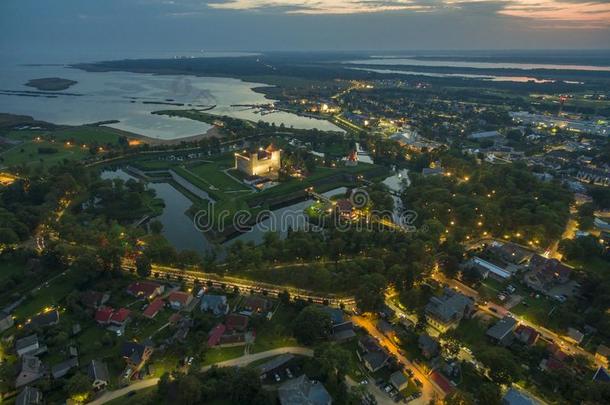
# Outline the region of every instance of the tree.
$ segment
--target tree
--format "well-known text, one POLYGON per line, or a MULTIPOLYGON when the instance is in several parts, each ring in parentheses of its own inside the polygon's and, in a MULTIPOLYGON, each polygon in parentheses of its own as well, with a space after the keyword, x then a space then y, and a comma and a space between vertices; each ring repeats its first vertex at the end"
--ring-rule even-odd
POLYGON ((179 402, 184 404, 191 405, 199 403, 201 399, 202 395, 202 390, 201 383, 197 377, 192 375, 187 375, 180 378, 178 385, 179 398, 179 402))
POLYGON ((87 376, 79 372, 78 372, 67 381, 64 388, 67 394, 72 398, 79 401, 84 402, 88 395, 91 387, 89 379, 87 376))
POLYGON ((512 354, 507 349, 499 347, 491 347, 481 352, 477 357, 479 360, 489 368, 489 375, 494 382, 507 385, 519 379, 521 372, 519 364, 514 359, 512 354))
POLYGON ((330 315, 320 307, 315 305, 311 305, 304 308, 295 319, 293 327, 295 336, 299 342, 306 345, 310 345, 327 336, 332 325, 330 315))
POLYGON ((136 260, 136 270, 138 275, 142 277, 146 277, 150 276, 151 272, 152 266, 150 259, 145 255, 140 255, 136 260))
POLYGON ((161 233, 163 229, 163 225, 159 220, 155 220, 150 222, 149 227, 150 230, 153 234, 157 235, 161 234, 161 233))
POLYGON ((478 403, 482 404, 491 405, 499 405, 502 403, 501 398, 501 391, 498 385, 488 382, 484 382, 478 386, 478 388, 475 394, 477 399, 478 403))
POLYGON ((361 283, 355 294, 356 305, 361 312, 372 312, 380 309, 383 307, 385 295, 384 294, 387 282, 384 276, 377 273, 361 276, 361 283))

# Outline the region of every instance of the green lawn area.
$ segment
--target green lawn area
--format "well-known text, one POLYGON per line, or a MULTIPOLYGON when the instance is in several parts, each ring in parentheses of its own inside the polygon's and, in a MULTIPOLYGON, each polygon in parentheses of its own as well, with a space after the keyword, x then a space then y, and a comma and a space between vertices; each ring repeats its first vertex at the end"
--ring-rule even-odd
POLYGON ((357 356, 356 352, 358 344, 357 343, 357 337, 351 340, 338 345, 344 348, 350 355, 350 359, 349 359, 347 375, 356 381, 361 381, 365 374, 365 369, 361 364, 357 356))
POLYGON ((40 289, 34 289, 30 291, 31 296, 27 298, 25 302, 16 308, 14 314, 18 320, 22 320, 38 313, 46 307, 56 305, 68 294, 75 289, 77 284, 83 279, 73 271, 68 272, 55 278, 51 281, 41 286, 40 289))
POLYGON ((281 304, 270 321, 265 321, 257 330, 256 340, 251 349, 251 353, 255 353, 265 351, 280 347, 291 346, 299 346, 296 340, 292 335, 292 330, 291 325, 292 321, 297 315, 297 311, 292 307, 281 304))
POLYGON ((27 141, 12 148, 0 154, 2 160, 0 164, 7 167, 24 164, 28 165, 32 165, 40 163, 45 166, 53 165, 65 159, 72 160, 77 160, 82 159, 89 154, 89 149, 74 145, 68 146, 63 143, 55 143, 43 141, 37 142, 31 141, 27 141), (39 153, 39 148, 53 148, 57 150, 55 153, 39 153))
POLYGON ((43 140, 55 140, 59 142, 72 141, 80 144, 85 143, 85 144, 96 143, 100 144, 117 143, 120 136, 118 131, 108 127, 80 126, 81 127, 63 128, 51 131, 37 131, 33 130, 15 131, 9 132, 6 137, 13 140, 20 140, 25 141, 32 140, 39 136, 43 140))
POLYGON ((487 340, 485 334, 486 331, 490 325, 487 325, 481 321, 475 318, 470 319, 463 319, 457 329, 455 329, 452 333, 458 340, 471 349, 474 353, 479 352, 491 345, 487 340))
POLYGON ((233 167, 233 163, 232 159, 223 159, 217 161, 200 163, 189 167, 187 169, 205 181, 212 187, 222 192, 233 191, 249 191, 251 190, 242 183, 237 181, 226 174, 222 171, 233 167))
POLYGON ((228 360, 243 356, 244 352, 244 346, 234 346, 236 347, 215 348, 211 348, 206 352, 204 361, 201 363, 204 365, 209 365, 228 360))

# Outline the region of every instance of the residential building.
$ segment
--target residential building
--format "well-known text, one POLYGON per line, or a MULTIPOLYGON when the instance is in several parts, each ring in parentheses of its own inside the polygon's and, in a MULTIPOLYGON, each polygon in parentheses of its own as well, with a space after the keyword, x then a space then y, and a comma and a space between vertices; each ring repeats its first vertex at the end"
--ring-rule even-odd
POLYGON ((264 313, 271 309, 271 305, 270 301, 264 298, 257 296, 251 295, 246 298, 243 305, 246 311, 253 313, 264 313))
POLYGON ((155 298, 146 308, 143 312, 142 315, 147 318, 150 319, 154 318, 163 308, 165 304, 164 300, 161 298, 155 298))
POLYGON ((39 314, 34 316, 26 323, 24 327, 28 329, 42 328, 55 325, 59 322, 59 312, 55 309, 51 309, 39 314))
POLYGON ((331 327, 331 331, 330 336, 331 340, 338 342, 344 342, 357 336, 353 328, 353 323, 350 321, 339 323, 340 324, 335 324, 331 327))
POLYGON ((593 381, 597 382, 610 383, 610 376, 609 372, 605 368, 600 366, 596 371, 592 379, 593 381))
POLYGON ((497 130, 492 130, 494 131, 484 131, 472 133, 466 137, 469 139, 474 140, 490 139, 499 138, 502 136, 497 130))
POLYGON ((520 325, 515 329, 514 333, 517 339, 523 343, 529 346, 533 346, 537 341, 540 335, 534 328, 524 325, 520 325))
POLYGON ((278 392, 279 400, 281 405, 332 405, 332 398, 322 383, 310 380, 306 375, 301 375, 301 376, 286 382, 279 387, 278 392))
POLYGON ((102 306, 109 300, 110 296, 109 294, 91 290, 89 290, 81 294, 80 300, 83 305, 88 308, 92 309, 96 309, 102 306))
POLYGON ((118 310, 113 312, 110 318, 110 323, 113 325, 120 327, 124 327, 125 325, 128 321, 131 314, 131 311, 125 308, 121 308, 118 310))
POLYGON ((245 150, 240 153, 235 153, 235 169, 236 169, 249 176, 276 176, 281 166, 281 151, 270 144, 267 148, 259 148, 258 150, 250 151, 245 150))
POLYGON ((45 376, 46 372, 45 368, 42 363, 37 357, 29 355, 24 355, 21 359, 20 369, 15 382, 15 387, 18 388, 33 382, 45 376))
POLYGON ((514 318, 506 316, 497 322, 491 327, 486 331, 486 335, 492 339, 496 344, 504 346, 508 346, 513 341, 514 337, 513 332, 517 325, 517 322, 514 318))
POLYGON ((127 293, 133 296, 146 299, 151 300, 160 295, 164 292, 164 286, 160 284, 154 282, 144 281, 138 281, 130 284, 127 289, 127 293))
POLYGON ((425 358, 430 359, 437 356, 440 351, 440 346, 438 342, 427 334, 421 334, 418 338, 418 346, 425 358))
POLYGON ((584 334, 580 331, 574 328, 570 327, 569 326, 567 333, 567 339, 572 341, 577 344, 579 344, 583 341, 584 337, 584 334))
POLYGON ((226 315, 229 311, 229 306, 227 301, 227 297, 223 295, 206 294, 201 298, 200 305, 200 309, 203 311, 207 311, 211 312, 215 316, 219 316, 226 315))
POLYGON ((501 280, 505 280, 509 279, 512 275, 512 273, 505 269, 485 260, 476 256, 471 259, 471 265, 481 274, 483 278, 487 278, 491 275, 494 278, 501 280))
POLYGON ((225 320, 225 325, 228 331, 234 331, 243 332, 247 330, 249 319, 247 316, 242 315, 233 313, 227 316, 225 320))
POLYGON ((92 386, 95 392, 106 388, 109 382, 109 375, 107 367, 105 363, 101 361, 97 360, 92 360, 89 365, 88 369, 88 373, 89 377, 92 381, 92 386))
POLYGON ((408 386, 409 381, 402 371, 396 371, 390 375, 389 381, 392 386, 398 391, 401 391, 407 388, 408 386))
POLYGON ((43 405, 43 397, 41 391, 37 388, 29 386, 26 386, 17 396, 15 401, 15 405, 43 405))
POLYGON ((359 358, 370 372, 376 372, 385 366, 389 358, 387 354, 377 343, 371 336, 367 335, 368 336, 361 337, 358 342, 358 349, 356 353, 359 358))
POLYGON ((435 329, 443 333, 450 329, 456 328, 464 317, 469 317, 474 309, 474 303, 473 299, 447 288, 441 297, 433 296, 425 308, 426 319, 427 323, 435 329))
POLYGON ((554 287, 558 285, 567 283, 569 280, 572 272, 571 268, 556 259, 548 259, 536 253, 531 259, 528 265, 529 270, 527 274, 525 275, 524 280, 529 287, 535 290, 547 293, 554 287))
POLYGON ((0 310, 0 333, 3 332, 8 329, 14 325, 14 320, 11 314, 2 310, 0 310))
POLYGON ((169 303, 171 308, 175 310, 179 310, 188 307, 193 300, 193 296, 187 292, 179 291, 175 291, 170 293, 167 299, 169 303))
POLYGON ((33 334, 20 339, 16 340, 15 344, 15 348, 17 355, 21 357, 21 356, 39 351, 40 347, 41 347, 37 335, 33 334))
POLYGON ((139 371, 142 367, 148 360, 152 354, 153 348, 136 342, 124 342, 121 348, 120 355, 125 359, 127 366, 131 368, 133 372, 139 371))
POLYGON ((96 322, 101 325, 107 325, 110 321, 111 315, 112 317, 113 309, 110 307, 106 307, 102 306, 96 310, 94 317, 96 322))
POLYGON ((51 374, 55 380, 63 377, 68 374, 68 372, 73 368, 75 368, 79 366, 78 360, 75 356, 65 361, 55 365, 51 367, 51 374))
POLYGON ((597 361, 601 363, 607 368, 610 363, 610 348, 602 344, 601 344, 597 347, 595 355, 596 362, 597 361))

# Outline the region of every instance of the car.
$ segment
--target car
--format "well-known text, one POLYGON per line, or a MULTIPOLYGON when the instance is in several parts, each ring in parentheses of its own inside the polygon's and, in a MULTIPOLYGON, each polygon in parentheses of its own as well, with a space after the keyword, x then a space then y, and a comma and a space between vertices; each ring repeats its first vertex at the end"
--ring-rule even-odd
POLYGON ((137 392, 134 390, 130 391, 126 394, 127 397, 131 397, 135 395, 136 395, 137 392))
POLYGON ((416 398, 418 398, 422 396, 422 392, 420 391, 419 391, 415 393, 414 396, 416 398))
POLYGON ((280 382, 281 380, 281 379, 279 375, 279 374, 276 373, 274 376, 274 377, 276 381, 276 382, 280 382))
POLYGON ((293 375, 290 369, 288 368, 286 368, 286 373, 288 377, 288 378, 292 379, 293 377, 293 375))
POLYGON ((418 379, 417 378, 413 378, 413 380, 417 386, 421 387, 423 386, 422 382, 418 379))
POLYGON ((384 391, 387 393, 388 393, 394 388, 389 384, 388 384, 384 387, 384 391))
POLYGON ((489 310, 494 313, 496 313, 499 311, 494 307, 489 307, 489 310))
POLYGON ((368 380, 366 379, 362 379, 364 380, 360 381, 361 386, 362 385, 366 385, 368 384, 368 380))
POLYGON ((185 363, 189 366, 191 366, 194 360, 194 357, 190 357, 187 359, 187 363, 185 363))

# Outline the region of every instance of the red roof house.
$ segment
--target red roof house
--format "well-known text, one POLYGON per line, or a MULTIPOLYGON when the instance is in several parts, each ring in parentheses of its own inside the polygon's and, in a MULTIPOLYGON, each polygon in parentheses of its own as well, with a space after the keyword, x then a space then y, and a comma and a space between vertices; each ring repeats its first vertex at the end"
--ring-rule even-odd
POLYGON ((441 374, 441 373, 437 371, 433 371, 430 375, 430 378, 435 384, 437 386, 447 395, 453 392, 455 389, 448 379, 441 374))
POLYGON ((118 310, 113 312, 110 321, 112 323, 120 326, 124 324, 128 319, 130 315, 131 311, 125 308, 121 308, 118 310))
POLYGON ((241 331, 241 332, 245 331, 248 325, 249 318, 246 316, 238 314, 231 314, 226 317, 225 321, 226 329, 230 331, 241 331))
POLYGON ((105 306, 97 309, 95 313, 95 321, 99 323, 100 324, 108 324, 110 321, 111 317, 113 313, 113 309, 110 307, 105 307, 105 306))
POLYGON ((159 298, 156 298, 155 300, 151 302, 148 306, 143 312, 143 316, 150 319, 154 318, 163 307, 165 303, 164 303, 163 299, 159 298))
POLYGON ((223 324, 219 324, 213 328, 210 333, 208 338, 208 342, 207 343, 208 347, 213 347, 219 344, 222 336, 226 330, 226 326, 223 324))
POLYGON ((128 287, 127 292, 131 295, 137 297, 141 297, 146 298, 151 300, 155 297, 163 293, 164 287, 158 283, 145 281, 131 283, 128 287))
POLYGON ((168 301, 173 309, 180 309, 185 307, 189 305, 193 299, 192 295, 186 292, 180 291, 175 291, 170 293, 168 297, 168 301))
POLYGON ((520 325, 515 329, 514 333, 519 340, 529 346, 531 346, 535 344, 540 334, 534 329, 528 326, 524 325, 520 325))

